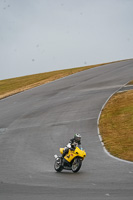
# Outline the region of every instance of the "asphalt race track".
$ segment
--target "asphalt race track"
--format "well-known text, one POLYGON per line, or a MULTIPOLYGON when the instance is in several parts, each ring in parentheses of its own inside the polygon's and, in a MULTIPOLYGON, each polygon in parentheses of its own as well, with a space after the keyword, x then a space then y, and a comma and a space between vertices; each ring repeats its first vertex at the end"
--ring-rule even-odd
POLYGON ((65 200, 67 199, 80 200, 133 200, 133 163, 122 162, 107 155, 104 151, 98 136, 97 127, 97 121, 99 113, 103 105, 110 95, 116 91, 126 83, 133 79, 133 60, 128 60, 102 66, 84 71, 56 81, 35 88, 4 99, 0 101, 0 200, 58 200, 56 199, 65 200), (82 136, 82 146, 86 149, 87 155, 79 172, 75 174, 70 171, 64 171, 61 173, 54 172, 54 154, 59 154, 59 148, 65 146, 74 133, 80 133, 82 136))

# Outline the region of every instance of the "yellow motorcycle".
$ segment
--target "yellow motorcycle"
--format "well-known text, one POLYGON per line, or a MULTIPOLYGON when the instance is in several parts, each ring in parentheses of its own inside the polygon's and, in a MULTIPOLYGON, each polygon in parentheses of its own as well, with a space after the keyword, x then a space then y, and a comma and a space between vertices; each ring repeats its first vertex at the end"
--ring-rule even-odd
MULTIPOLYGON (((79 171, 81 167, 82 163, 82 162, 86 156, 86 154, 85 150, 81 149, 78 146, 74 149, 69 149, 68 155, 67 153, 62 161, 62 158, 59 156, 55 155, 54 158, 55 156, 55 161, 54 168, 57 172, 61 172, 63 169, 67 170, 71 170, 75 173, 79 171)), ((63 154, 64 148, 60 148, 60 153, 63 154)))

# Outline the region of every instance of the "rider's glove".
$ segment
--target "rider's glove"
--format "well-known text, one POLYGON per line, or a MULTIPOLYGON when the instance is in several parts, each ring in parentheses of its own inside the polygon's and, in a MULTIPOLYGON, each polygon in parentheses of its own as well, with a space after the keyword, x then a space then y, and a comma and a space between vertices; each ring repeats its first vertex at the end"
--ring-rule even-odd
POLYGON ((68 148, 71 148, 71 144, 69 142, 67 145, 68 148))

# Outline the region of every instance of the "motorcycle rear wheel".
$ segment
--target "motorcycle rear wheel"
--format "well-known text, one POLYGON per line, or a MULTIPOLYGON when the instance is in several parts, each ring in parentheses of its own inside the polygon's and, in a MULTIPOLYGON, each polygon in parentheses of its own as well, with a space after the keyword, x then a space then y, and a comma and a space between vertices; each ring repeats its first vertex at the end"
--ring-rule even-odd
POLYGON ((63 167, 61 163, 61 159, 60 162, 56 160, 55 161, 54 168, 57 172, 61 172, 63 169, 63 167))
POLYGON ((77 157, 78 158, 75 158, 72 164, 72 171, 75 173, 79 171, 81 167, 82 163, 82 160, 81 159, 77 157))

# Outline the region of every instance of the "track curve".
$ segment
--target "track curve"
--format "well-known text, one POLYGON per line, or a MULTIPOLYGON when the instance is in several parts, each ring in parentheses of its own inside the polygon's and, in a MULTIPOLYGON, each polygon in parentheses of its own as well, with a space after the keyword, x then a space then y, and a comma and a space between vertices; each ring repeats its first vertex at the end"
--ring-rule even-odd
POLYGON ((71 199, 96 199, 115 199, 128 200, 132 199, 133 193, 133 164, 124 163, 114 159, 105 154, 97 134, 97 119, 100 111, 103 105, 110 95, 127 82, 133 79, 133 60, 118 62, 87 70, 33 89, 24 92, 7 98, 0 101, 0 199, 4 200, 13 199, 33 199, 71 199), (87 155, 84 161, 80 172, 76 174, 65 171, 61 173, 56 173, 53 168, 54 162, 53 154, 59 154, 58 149, 66 144, 76 131, 82 134, 82 146, 86 149, 87 155))

